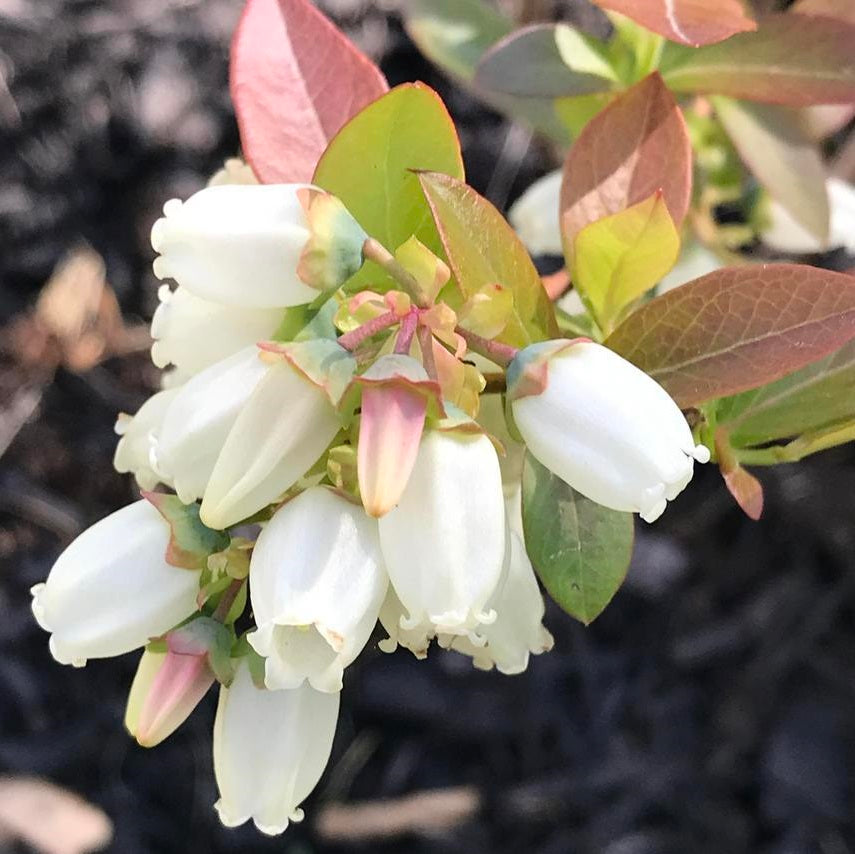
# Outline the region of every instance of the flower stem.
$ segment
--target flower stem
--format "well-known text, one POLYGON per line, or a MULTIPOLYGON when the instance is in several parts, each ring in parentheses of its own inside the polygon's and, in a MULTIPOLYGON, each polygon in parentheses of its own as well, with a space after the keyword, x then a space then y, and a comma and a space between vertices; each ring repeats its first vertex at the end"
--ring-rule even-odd
POLYGON ((507 367, 520 350, 509 345, 496 341, 490 340, 459 326, 454 330, 467 342, 468 348, 503 367, 507 367))
POLYGON ((244 579, 234 579, 222 595, 215 610, 212 615, 213 619, 219 622, 225 622, 227 616, 245 581, 244 579))
POLYGON ((433 349, 433 335, 431 329, 425 325, 419 325, 417 334, 422 354, 422 360, 424 368, 430 379, 438 381, 438 374, 433 349))
POLYGON ((376 239, 368 237, 363 245, 363 258, 372 261, 383 269, 389 276, 393 278, 418 306, 427 308, 427 301, 421 287, 415 277, 401 265, 393 255, 376 239))
POLYGON ((354 350, 368 338, 379 332, 400 322, 401 317, 392 310, 376 317, 364 324, 338 338, 337 343, 344 348, 350 351, 354 350))
POLYGON ((403 318, 394 348, 394 353, 408 355, 418 324, 418 310, 412 310, 403 318))

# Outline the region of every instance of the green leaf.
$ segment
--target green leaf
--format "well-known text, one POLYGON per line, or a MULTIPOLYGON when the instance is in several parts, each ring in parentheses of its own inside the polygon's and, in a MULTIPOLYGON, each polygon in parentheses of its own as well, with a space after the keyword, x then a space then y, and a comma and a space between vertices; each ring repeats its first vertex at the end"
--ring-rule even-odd
MULTIPOLYGON (((365 108, 343 127, 322 156, 314 176, 314 183, 339 197, 367 233, 392 251, 414 235, 433 252, 441 253, 441 244, 414 170, 438 170, 462 179, 463 169, 459 141, 452 121, 439 96, 423 83, 400 85, 365 108)), ((389 289, 396 283, 373 262, 366 262, 362 270, 349 280, 347 289, 389 289)))
POLYGON ((800 115, 788 109, 774 105, 742 102, 723 97, 714 97, 713 104, 717 114, 742 158, 760 182, 779 203, 805 228, 822 243, 827 242, 829 226, 829 203, 826 188, 826 173, 817 145, 809 138, 800 115))
POLYGON ((606 607, 625 579, 632 552, 634 530, 632 514, 612 510, 597 504, 578 493, 527 453, 522 475, 523 521, 527 552, 538 575, 552 598, 568 613, 585 624, 590 624, 606 607))
POLYGON ((659 76, 655 72, 622 94, 587 125, 570 151, 564 166, 560 200, 561 226, 568 269, 573 267, 572 257, 576 234, 589 223, 624 210, 661 190, 671 216, 678 228, 687 213, 691 193, 692 163, 691 143, 681 111, 659 76))
POLYGON ((515 31, 491 47, 483 56, 476 70, 475 83, 487 90, 510 95, 548 97, 576 96, 609 91, 619 81, 607 58, 606 45, 593 37, 585 35, 567 24, 553 24, 537 24, 515 31))
POLYGON ((205 569, 208 556, 229 546, 229 536, 223 532, 211 529, 204 525, 199 518, 199 504, 183 504, 176 495, 143 491, 142 495, 157 509, 170 525, 171 535, 166 554, 166 562, 178 567, 195 570, 205 569))
POLYGON ((666 83, 673 91, 728 95, 732 97, 791 106, 832 103, 849 103, 855 100, 855 25, 827 17, 788 13, 764 17, 757 32, 740 33, 723 42, 694 49, 668 44, 660 67, 666 83))
POLYGON ((657 192, 645 200, 618 213, 589 224, 576 235, 573 278, 574 286, 607 335, 624 309, 660 281, 675 264, 679 253, 680 239, 661 193, 657 192))
POLYGON ((855 337, 855 277, 803 265, 771 264, 722 268, 653 299, 629 316, 606 341, 607 345, 657 379, 683 409, 772 382, 825 357, 855 337))
POLYGON ((477 294, 486 286, 498 284, 513 294, 513 310, 499 340, 514 346, 521 346, 557 335, 557 329, 552 305, 531 259, 516 234, 495 207, 471 188, 453 177, 433 172, 418 175, 442 240, 446 254, 464 300, 477 294))
POLYGON ((721 401, 717 408, 717 423, 726 427, 734 447, 747 447, 796 436, 823 428, 834 423, 855 418, 855 339, 829 356, 775 382, 721 401))
POLYGON ((555 115, 551 99, 517 97, 482 91, 475 86, 473 80, 477 64, 488 48, 510 33, 514 27, 513 21, 497 12, 482 0, 409 0, 401 6, 407 33, 426 57, 449 73, 494 108, 519 119, 563 145, 569 142, 568 132, 555 115))

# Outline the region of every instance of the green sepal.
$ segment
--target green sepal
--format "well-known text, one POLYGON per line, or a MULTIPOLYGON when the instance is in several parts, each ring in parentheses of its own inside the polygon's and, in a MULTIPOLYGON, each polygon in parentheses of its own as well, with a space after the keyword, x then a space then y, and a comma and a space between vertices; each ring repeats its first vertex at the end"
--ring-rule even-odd
POLYGON ((176 495, 146 491, 142 491, 141 495, 154 506, 170 526, 171 534, 166 553, 166 561, 173 566, 193 570, 200 570, 206 568, 208 556, 227 547, 230 539, 226 533, 209 528, 200 521, 198 504, 183 504, 176 495))

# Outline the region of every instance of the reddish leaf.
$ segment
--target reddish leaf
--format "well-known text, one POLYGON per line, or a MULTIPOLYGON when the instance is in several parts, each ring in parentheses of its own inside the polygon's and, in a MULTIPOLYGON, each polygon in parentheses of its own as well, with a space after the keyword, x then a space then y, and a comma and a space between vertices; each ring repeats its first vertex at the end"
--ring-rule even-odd
POLYGON ((244 153, 260 181, 268 183, 309 181, 319 158, 330 140, 349 118, 388 89, 385 79, 373 62, 363 54, 308 0, 249 0, 232 41, 230 82, 244 153))
POLYGON ((722 470, 722 475, 728 490, 748 517, 755 521, 761 519, 764 503, 764 495, 762 485, 757 478, 738 465, 729 471, 722 470))
POLYGON ((659 381, 683 408, 763 385, 822 358, 855 337, 855 280, 849 276, 803 265, 775 264, 723 268, 667 293, 636 310, 609 338, 605 343, 659 381))
POLYGON ((732 97, 791 106, 834 103, 852 103, 855 99, 855 25, 829 17, 787 13, 765 17, 756 32, 738 34, 726 41, 694 50, 670 44, 663 55, 661 70, 668 85, 673 91, 728 95, 732 97))
POLYGON ((721 41, 737 33, 756 29, 756 22, 746 16, 740 0, 650 0, 592 0, 602 8, 618 12, 626 15, 646 28, 676 42, 695 47, 721 41))
POLYGON ((572 267, 572 247, 576 234, 589 223, 624 210, 661 190, 671 216, 678 230, 686 214, 690 200, 692 158, 691 145, 682 113, 658 74, 654 73, 625 92, 588 124, 570 151, 564 167, 560 204, 563 236, 568 267, 572 267))
POLYGON ((855 4, 850 0, 799 0, 791 7, 789 12, 808 15, 818 15, 841 19, 855 24, 855 4))

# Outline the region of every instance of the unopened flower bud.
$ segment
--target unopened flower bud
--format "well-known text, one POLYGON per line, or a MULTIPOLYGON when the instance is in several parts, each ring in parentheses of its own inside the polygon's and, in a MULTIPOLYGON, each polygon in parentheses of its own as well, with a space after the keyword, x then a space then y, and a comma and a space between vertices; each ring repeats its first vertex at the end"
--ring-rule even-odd
POLYGON ((230 688, 222 687, 214 727, 213 753, 215 774, 220 795, 215 807, 224 826, 233 827, 252 819, 259 831, 271 835, 282 833, 291 821, 302 821, 303 813, 299 806, 317 784, 329 759, 338 715, 340 694, 318 692, 307 684, 295 689, 274 691, 260 689, 254 685, 247 664, 240 662, 230 688))
POLYGON ((164 416, 160 430, 155 432, 154 461, 157 470, 172 482, 182 503, 191 503, 203 496, 218 457, 234 423, 269 366, 260 358, 258 349, 252 345, 200 372, 178 389, 164 416))
POLYGON ((125 719, 126 728, 142 747, 152 747, 163 741, 177 729, 189 716, 214 682, 214 675, 208 666, 206 653, 194 654, 179 653, 169 649, 165 654, 146 650, 142 656, 129 695, 125 719))
POLYGON ((545 466, 584 496, 611 509, 639 513, 647 522, 654 521, 691 480, 694 461, 708 462, 710 454, 705 446, 696 445, 683 414, 664 389, 649 376, 607 348, 596 343, 555 340, 531 345, 520 352, 508 369, 508 385, 515 422, 530 452, 545 466))
POLYGON ((261 532, 253 552, 250 567, 252 605, 258 629, 248 635, 249 644, 266 659, 266 686, 271 689, 296 688, 306 680, 320 691, 341 691, 343 672, 364 647, 376 623, 388 584, 388 576, 382 564, 376 521, 367 516, 362 508, 325 487, 312 487, 280 508, 261 532))
POLYGON ((413 471, 398 505, 379 520, 381 545, 392 585, 409 616, 401 619, 401 627, 408 631, 418 629, 426 639, 436 632, 467 635, 496 617, 486 606, 500 579, 505 549, 505 518, 501 476, 496 452, 489 438, 479 433, 432 430, 423 436, 413 471))
POLYGON ((154 224, 151 234, 152 247, 160 254, 153 265, 157 278, 171 278, 199 297, 228 305, 268 308, 306 304, 318 297, 318 291, 299 279, 297 269, 304 248, 310 236, 308 222, 297 192, 307 185, 224 185, 205 188, 183 202, 175 198, 164 205, 164 216, 154 224))
POLYGON ((144 499, 123 508, 98 522, 78 536, 57 559, 46 582, 33 587, 32 610, 41 627, 51 633, 50 650, 59 663, 81 666, 89 659, 116 656, 143 646, 152 638, 161 635, 197 610, 196 599, 199 588, 199 573, 167 564, 165 556, 170 538, 169 525, 154 506, 144 499))
POLYGON ((205 491, 200 513, 203 522, 211 528, 222 529, 250 516, 276 500, 298 480, 319 458, 342 426, 333 404, 329 384, 335 379, 336 389, 343 388, 353 371, 355 363, 348 353, 332 341, 316 340, 286 347, 289 355, 269 366, 265 375, 246 401, 223 444, 205 491), (334 379, 339 371, 344 371, 344 378, 334 379), (313 359, 301 360, 308 352, 313 359))
POLYGON ((150 333, 154 341, 151 350, 151 357, 155 365, 162 368, 172 364, 185 375, 193 375, 245 348, 272 337, 282 319, 282 309, 258 308, 226 305, 200 298, 181 286, 172 292, 167 285, 162 285, 158 293, 160 303, 153 316, 150 333))
POLYGON ((410 476, 417 456, 430 398, 439 399, 441 394, 438 384, 430 381, 424 367, 411 356, 391 354, 382 357, 354 382, 362 386, 360 426, 358 448, 358 477, 360 493, 366 512, 375 517, 382 516, 398 503, 410 476))

